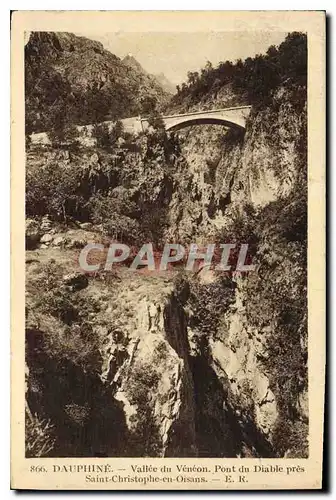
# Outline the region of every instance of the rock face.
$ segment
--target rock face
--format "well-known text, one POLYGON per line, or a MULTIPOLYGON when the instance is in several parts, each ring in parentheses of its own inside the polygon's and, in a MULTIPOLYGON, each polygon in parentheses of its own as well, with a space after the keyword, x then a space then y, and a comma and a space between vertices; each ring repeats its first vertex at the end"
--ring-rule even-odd
POLYGON ((146 435, 151 428, 150 442, 142 446, 150 447, 147 452, 153 451, 158 456, 192 456, 196 454, 194 413, 193 382, 189 366, 186 324, 183 310, 177 306, 175 295, 169 295, 163 303, 159 301, 153 302, 145 298, 140 302, 137 320, 137 326, 130 341, 129 357, 125 365, 121 366, 114 379, 118 386, 115 397, 124 404, 128 429, 140 440, 141 428, 145 427, 146 435))
MULTIPOLYGON (((28 236, 41 237, 41 254, 36 264, 34 254, 28 270, 28 343, 33 354, 28 355, 28 399, 30 412, 42 411, 44 419, 51 419, 58 436, 51 453, 57 456, 161 456, 250 457, 307 456, 307 345, 305 307, 304 233, 297 230, 305 209, 298 202, 297 186, 302 174, 301 134, 304 127, 304 113, 289 112, 291 103, 283 95, 278 107, 255 111, 243 138, 209 127, 180 135, 180 151, 169 152, 169 171, 161 166, 167 161, 164 148, 149 137, 143 139, 143 150, 130 158, 137 170, 136 183, 129 188, 135 202, 143 192, 157 209, 164 206, 165 225, 158 219, 157 227, 168 241, 207 241, 213 236, 229 243, 233 237, 258 243, 256 274, 247 276, 229 275, 235 286, 216 289, 219 277, 211 272, 202 271, 197 277, 189 276, 182 287, 177 286, 172 276, 137 274, 119 268, 110 275, 101 273, 94 277, 86 277, 75 267, 80 249, 89 241, 97 241, 98 226, 85 223, 62 232, 44 219, 43 223, 28 222, 28 236), (274 122, 280 131, 282 156, 278 158, 267 131, 274 122), (42 261, 51 250, 58 267, 50 270, 42 261), (50 401, 47 389, 51 384, 60 395, 56 401, 50 401), (80 380, 81 388, 72 388, 72 378, 80 380), (79 437, 72 443, 69 432, 79 437), (231 296, 226 304, 223 297, 227 293, 231 296), (45 290, 43 300, 39 299, 41 289, 45 290), (185 291, 191 286, 191 298, 185 291), (196 296, 197 307, 192 306, 196 296)), ((116 187, 122 198, 127 188, 116 187)))
POLYGON ((255 206, 264 206, 269 203, 289 194, 301 174, 299 166, 302 160, 302 147, 301 140, 305 135, 306 109, 297 110, 284 88, 278 90, 273 99, 272 105, 263 110, 256 113, 250 119, 250 124, 241 151, 241 156, 235 166, 238 173, 235 177, 232 187, 232 201, 242 201, 247 199, 255 206), (239 189, 239 186, 245 186, 245 189, 239 189))
MULTIPOLYGON (((109 276, 101 273, 96 277, 86 277, 74 266, 80 249, 89 241, 96 241, 98 228, 89 223, 62 232, 44 219, 43 226, 35 221, 28 223, 28 236, 41 237, 41 258, 52 250, 58 270, 49 270, 33 254, 28 273, 28 342, 34 355, 28 355, 28 400, 31 413, 42 409, 44 419, 51 419, 59 437, 50 454, 57 456, 173 456, 237 457, 307 456, 306 440, 308 427, 306 356, 307 349, 304 293, 305 281, 303 262, 305 249, 295 226, 302 213, 295 208, 301 167, 300 136, 303 126, 303 114, 287 113, 290 105, 284 98, 277 110, 265 109, 254 114, 243 138, 221 133, 218 128, 206 127, 201 131, 182 134, 179 148, 170 159, 169 177, 162 165, 166 161, 164 149, 148 137, 143 151, 131 158, 138 171, 132 191, 135 200, 143 192, 156 207, 165 205, 166 224, 161 234, 169 241, 202 241, 220 235, 221 241, 230 242, 231 237, 258 239, 257 271, 252 277, 229 275, 236 287, 216 290, 219 276, 204 270, 196 277, 189 276, 182 287, 177 287, 172 276, 133 274, 119 268, 109 276), (273 121, 279 127, 284 155, 278 160, 270 139, 264 135, 273 121), (49 400, 47 388, 58 380, 53 392, 62 394, 56 402, 49 400), (73 377, 80 379, 81 389, 71 389, 73 377), (224 308, 221 293, 230 293, 230 300, 224 308), (43 300, 38 300, 40 289, 47 287, 43 300), (79 437, 71 446, 70 431, 79 437), (193 293, 197 298, 197 308, 192 307, 193 293), (250 206, 251 216, 244 209, 247 200, 250 206), (278 215, 281 211, 284 223, 279 226, 278 215), (188 298, 188 286, 195 290, 188 298), (146 167, 141 162, 148 156, 146 167), (50 371, 41 369, 47 364, 50 371)), ((123 196, 126 188, 116 188, 123 196)))
POLYGON ((91 123, 95 117, 102 121, 138 115, 142 110, 142 101, 149 96, 159 103, 165 102, 168 96, 156 79, 142 71, 123 63, 117 56, 106 50, 100 42, 77 36, 71 33, 33 32, 25 48, 26 113, 27 128, 31 132, 43 132, 52 126, 57 113, 66 114, 67 123, 77 125, 91 123), (53 86, 53 105, 48 100, 46 89, 49 84, 53 86), (100 106, 103 101, 105 106, 100 106))
MULTIPOLYGON (((127 291, 123 283, 119 289, 122 299, 120 306, 122 311, 128 311, 128 322, 119 329, 106 334, 105 341, 101 349, 102 363, 101 380, 114 388, 114 397, 123 407, 129 435, 129 446, 134 447, 133 453, 158 456, 191 456, 195 454, 195 437, 193 383, 190 370, 188 352, 189 354, 185 314, 178 302, 171 287, 164 291, 159 279, 151 290, 155 297, 154 302, 151 293, 146 293, 142 285, 132 285, 133 291, 127 291), (141 440, 143 435, 148 439, 141 440)), ((104 313, 104 322, 108 321, 111 313, 111 324, 115 324, 115 311, 108 308, 104 313)))
MULTIPOLYGON (((197 455, 195 425, 194 388, 190 366, 186 316, 171 284, 164 283, 161 278, 144 281, 141 276, 134 280, 133 273, 127 274, 112 284, 97 283, 76 271, 65 275, 61 272, 68 267, 71 261, 67 261, 58 271, 57 287, 60 291, 60 296, 68 301, 66 322, 70 324, 74 353, 69 343, 66 349, 61 340, 68 328, 61 319, 55 319, 47 301, 33 305, 36 297, 33 291, 51 270, 38 262, 32 262, 28 300, 30 313, 27 322, 27 341, 29 346, 27 360, 29 369, 28 392, 29 406, 32 412, 38 410, 53 421, 60 438, 54 450, 56 454, 70 454, 67 442, 62 440, 62 436, 67 435, 67 427, 78 429, 85 428, 91 434, 96 426, 111 426, 111 433, 105 442, 95 438, 91 445, 95 450, 109 455, 138 456, 193 456, 197 455), (49 377, 54 381, 58 410, 54 410, 54 402, 49 401, 47 388, 50 384, 49 377), (70 378, 74 376, 74 370, 81 379, 82 387, 78 393, 72 389, 70 378), (67 368, 63 379, 53 380, 53 370, 59 370, 59 363, 67 368), (111 412, 111 417, 103 416, 100 397, 104 399, 107 412, 111 412), (44 364, 46 356, 49 360, 49 369, 43 372, 39 370, 40 363, 44 364), (96 386, 96 393, 92 393, 88 402, 86 392, 92 385, 96 386), (84 334, 82 320, 87 322, 88 332, 84 334), (52 367, 57 353, 58 367, 52 367), (114 436, 116 432, 120 434, 116 443, 114 436), (40 395, 36 397, 36 385, 40 395), (83 318, 79 323, 78 315, 83 318)), ((95 451, 82 445, 80 454, 91 456, 95 451)))
MULTIPOLYGON (((244 135, 212 125, 182 130, 177 138, 158 130, 134 139, 133 149, 119 148, 114 153, 89 148, 55 158, 52 151, 41 152, 32 169, 34 194, 41 171, 51 165, 51 171, 72 173, 85 194, 84 203, 73 219, 82 221, 70 227, 50 203, 44 211, 54 210, 54 223, 40 213, 41 205, 33 198, 27 223, 27 395, 30 414, 51 422, 56 435, 49 456, 270 457, 307 457, 308 451, 307 301, 306 260, 306 107, 290 94, 294 90, 280 85, 268 101, 254 105, 244 135), (134 273, 122 266, 87 276, 78 267, 78 253, 88 242, 106 243, 129 236, 159 243, 248 243, 257 269, 249 275, 229 272, 224 276, 206 268, 196 275, 175 268, 163 274, 143 270, 134 273), (96 197, 101 204, 94 218, 85 210, 96 197)), ((140 96, 127 79, 140 70, 133 61, 129 68, 111 54, 107 56, 100 44, 66 34, 34 34, 27 47, 29 68, 38 73, 44 67, 36 62, 47 61, 54 72, 58 67, 68 75, 71 87, 80 93, 84 84, 115 92, 114 84, 126 78, 126 89, 140 96), (89 65, 82 54, 90 53, 89 65), (111 78, 112 65, 117 79, 111 78), (71 63, 78 65, 72 74, 71 63)), ((216 107, 237 104, 231 87, 227 85, 218 90, 216 107)), ((204 109, 213 104, 205 98, 198 104, 204 109)), ((77 196, 78 207, 84 201, 77 196)), ((33 161, 33 150, 27 163, 33 161)))
POLYGON ((270 387, 270 380, 263 370, 259 360, 268 354, 265 344, 270 327, 266 327, 262 333, 248 325, 244 303, 244 292, 238 284, 235 296, 235 301, 229 308, 222 319, 221 339, 211 339, 210 343, 214 370, 220 378, 225 374, 229 383, 228 403, 239 412, 239 419, 254 421, 259 432, 271 441, 272 435, 278 415, 276 400, 275 396, 270 387))

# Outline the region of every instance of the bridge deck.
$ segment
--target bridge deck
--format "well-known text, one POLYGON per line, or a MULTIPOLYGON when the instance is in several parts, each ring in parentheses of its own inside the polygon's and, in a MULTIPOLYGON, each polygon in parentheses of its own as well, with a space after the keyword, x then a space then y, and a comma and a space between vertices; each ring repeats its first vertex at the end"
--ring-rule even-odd
MULTIPOLYGON (((252 106, 237 106, 235 107, 223 108, 185 113, 174 115, 167 115, 162 117, 168 130, 172 130, 195 124, 207 123, 221 123, 229 126, 245 128, 245 122, 247 115, 244 111, 250 110, 252 106)), ((133 133, 137 133, 142 131, 148 127, 148 118, 144 118, 137 116, 123 119, 121 120, 126 131, 133 133)), ((85 127, 88 133, 88 137, 82 138, 82 143, 93 145, 95 144, 92 134, 93 125, 87 125, 85 126, 77 126, 77 129, 80 133, 85 127)), ((46 132, 31 134, 32 143, 49 144, 50 142, 46 132)), ((111 128, 115 122, 111 121, 105 121, 104 123, 111 128)))
MULTIPOLYGON (((212 110, 197 111, 186 113, 171 115, 165 115, 161 117, 164 119, 169 119, 183 117, 208 114, 220 113, 245 109, 251 109, 251 105, 247 105, 245 106, 241 106, 225 108, 212 109, 212 110)), ((146 121, 149 119, 140 117, 141 121, 146 121)))

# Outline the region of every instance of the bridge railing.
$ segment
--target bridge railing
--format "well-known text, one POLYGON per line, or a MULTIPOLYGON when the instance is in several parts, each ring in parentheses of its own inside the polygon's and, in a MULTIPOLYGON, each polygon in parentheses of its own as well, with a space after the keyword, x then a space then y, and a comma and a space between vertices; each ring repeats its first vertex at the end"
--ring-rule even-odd
MULTIPOLYGON (((185 113, 172 115, 165 115, 161 117, 164 119, 168 119, 180 117, 191 116, 209 114, 225 112, 232 111, 247 109, 251 109, 252 106, 248 105, 246 106, 241 106, 225 108, 222 108, 210 110, 198 111, 185 113)), ((147 119, 141 117, 140 120, 143 121, 147 121, 147 119)))

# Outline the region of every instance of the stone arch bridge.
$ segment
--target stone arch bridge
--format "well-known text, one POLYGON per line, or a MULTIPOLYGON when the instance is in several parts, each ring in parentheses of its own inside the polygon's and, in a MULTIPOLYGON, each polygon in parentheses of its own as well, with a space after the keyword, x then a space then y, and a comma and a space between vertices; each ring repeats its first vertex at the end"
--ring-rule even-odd
MULTIPOLYGON (((244 130, 246 124, 246 120, 250 113, 251 106, 241 106, 237 107, 223 108, 214 110, 198 111, 174 115, 162 116, 167 131, 176 131, 192 125, 213 124, 244 130)), ((149 126, 146 118, 138 117, 138 123, 133 125, 144 130, 149 126)), ((127 128, 127 123, 124 124, 127 128)))
MULTIPOLYGON (((212 124, 233 128, 241 130, 245 130, 246 120, 250 113, 251 106, 240 106, 234 107, 202 111, 198 111, 181 114, 162 116, 167 131, 176 131, 193 125, 212 124)), ((121 120, 124 126, 125 131, 133 133, 138 133, 149 128, 148 119, 140 116, 128 118, 121 120)), ((88 136, 80 141, 86 144, 94 145, 95 141, 92 137, 93 125, 79 126, 76 128, 80 131, 85 128, 87 130, 88 136)), ((31 135, 32 143, 48 144, 50 142, 46 133, 37 133, 31 135)), ((109 127, 113 126, 114 122, 105 122, 109 127)))

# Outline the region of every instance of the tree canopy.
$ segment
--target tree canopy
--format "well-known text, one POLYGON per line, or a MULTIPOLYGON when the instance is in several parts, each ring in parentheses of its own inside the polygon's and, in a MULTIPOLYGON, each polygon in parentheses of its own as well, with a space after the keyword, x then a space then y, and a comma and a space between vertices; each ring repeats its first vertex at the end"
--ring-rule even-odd
POLYGON ((187 81, 177 88, 177 93, 172 100, 176 104, 181 104, 188 96, 190 104, 196 104, 205 95, 217 91, 225 85, 231 83, 235 92, 243 96, 252 104, 267 101, 275 89, 281 85, 300 87, 306 87, 307 71, 307 37, 305 33, 294 32, 288 34, 285 40, 278 47, 271 45, 265 55, 258 54, 254 57, 249 57, 243 61, 240 59, 235 62, 227 61, 219 63, 217 67, 213 67, 209 61, 199 72, 188 72, 187 81))

